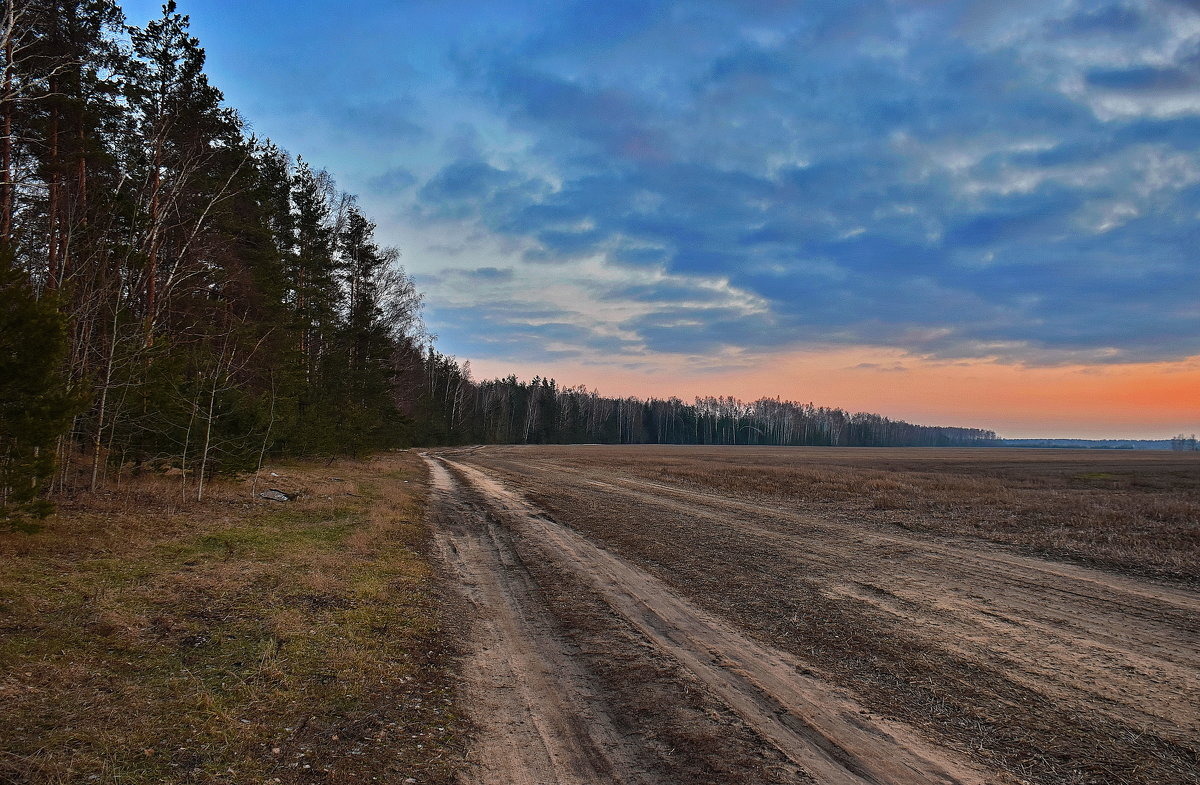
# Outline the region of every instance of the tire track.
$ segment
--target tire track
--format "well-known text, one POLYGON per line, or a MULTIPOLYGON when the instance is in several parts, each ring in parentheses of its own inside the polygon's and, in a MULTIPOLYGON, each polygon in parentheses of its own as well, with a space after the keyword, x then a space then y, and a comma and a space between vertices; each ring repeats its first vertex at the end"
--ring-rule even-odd
POLYGON ((737 629, 680 597, 656 578, 553 521, 480 470, 455 462, 443 461, 483 497, 514 535, 534 541, 558 562, 591 584, 619 614, 626 618, 656 646, 684 665, 761 735, 820 782, 835 785, 980 785, 998 780, 959 760, 957 756, 930 744, 905 725, 870 715, 844 690, 831 685, 792 656, 749 639, 737 629))
POLYGON ((747 541, 766 544, 778 557, 821 570, 823 590, 828 596, 853 598, 902 621, 929 646, 960 654, 994 669, 1002 667, 1009 678, 1065 701, 1089 701, 1090 707, 1120 721, 1135 720, 1138 725, 1184 742, 1200 738, 1200 599, 1194 591, 1006 552, 983 544, 962 545, 919 534, 894 535, 869 526, 845 524, 835 528, 809 514, 635 478, 605 475, 603 479, 567 467, 529 462, 548 474, 553 469, 561 493, 573 493, 583 485, 611 499, 624 498, 648 510, 659 509, 744 535, 747 541), (560 480, 565 472, 579 479, 568 488, 560 480))
POLYGON ((530 576, 521 569, 503 533, 487 521, 484 514, 459 498, 462 490, 442 465, 427 458, 434 494, 431 510, 438 552, 474 613, 475 620, 467 646, 469 653, 463 668, 466 698, 476 730, 461 780, 469 785, 491 785, 501 782, 517 785, 590 785, 601 782, 643 783, 651 781, 622 751, 622 740, 605 713, 587 674, 575 662, 538 599, 530 576))

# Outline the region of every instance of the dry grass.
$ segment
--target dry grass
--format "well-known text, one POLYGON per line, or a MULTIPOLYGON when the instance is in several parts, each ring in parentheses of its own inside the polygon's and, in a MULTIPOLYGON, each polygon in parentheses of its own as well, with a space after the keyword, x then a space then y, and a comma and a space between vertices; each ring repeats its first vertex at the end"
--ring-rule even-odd
POLYGON ((400 454, 370 461, 277 467, 273 485, 303 493, 294 503, 265 502, 251 495, 249 483, 216 483, 203 504, 183 503, 177 479, 143 476, 112 492, 69 501, 39 534, 0 533, 0 781, 8 783, 361 782, 450 781, 454 717, 436 594, 426 555, 428 533, 421 520, 424 467, 416 456, 400 454))
POLYGON ((846 515, 917 531, 977 537, 1043 554, 1155 576, 1200 582, 1200 455, 1192 453, 1069 450, 753 448, 694 449, 644 448, 637 451, 596 448, 571 462, 583 468, 598 464, 642 477, 750 498, 763 498, 836 516, 846 515))

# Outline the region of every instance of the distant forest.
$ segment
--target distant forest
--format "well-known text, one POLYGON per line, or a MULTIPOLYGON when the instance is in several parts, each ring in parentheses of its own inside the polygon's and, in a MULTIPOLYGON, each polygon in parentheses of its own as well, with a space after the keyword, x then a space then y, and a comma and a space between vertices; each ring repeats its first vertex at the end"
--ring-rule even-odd
POLYGON ((341 192, 327 172, 251 134, 204 74, 205 53, 172 1, 145 27, 131 27, 111 0, 9 0, 3 10, 0 181, 0 512, 44 513, 48 495, 102 487, 121 469, 173 468, 194 479, 190 491, 200 496, 213 473, 251 470, 270 457, 346 454, 417 444, 583 442, 820 445, 971 445, 993 441, 990 430, 928 427, 800 403, 706 398, 695 401, 616 399, 542 379, 473 381, 466 365, 437 352, 421 325, 421 295, 352 195, 341 192))
POLYGON ((1087 439, 1065 438, 1037 438, 999 439, 995 446, 1027 448, 1113 449, 1132 450, 1153 450, 1198 451, 1196 435, 1188 436, 1181 434, 1169 439, 1148 440, 1144 439, 1087 439))
POLYGON ((849 414, 845 410, 766 398, 747 403, 732 397, 702 397, 689 404, 677 399, 608 398, 582 387, 559 388, 554 380, 536 378, 527 384, 511 377, 483 382, 471 381, 468 367, 431 351, 424 368, 428 379, 424 428, 426 443, 447 444, 486 443, 593 443, 658 444, 878 446, 980 446, 994 443, 997 437, 993 431, 965 428, 921 426, 866 413, 849 414))

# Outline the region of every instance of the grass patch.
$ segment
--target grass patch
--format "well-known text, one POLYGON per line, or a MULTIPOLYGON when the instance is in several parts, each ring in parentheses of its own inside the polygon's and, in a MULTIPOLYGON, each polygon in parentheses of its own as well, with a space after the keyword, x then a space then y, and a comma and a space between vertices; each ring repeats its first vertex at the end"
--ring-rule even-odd
POLYGON ((128 481, 121 491, 70 500, 39 534, 0 533, 0 703, 4 708, 4 732, 0 736, 0 783, 261 783, 452 781, 458 723, 452 702, 447 641, 428 559, 428 533, 422 520, 424 470, 418 457, 403 453, 369 461, 275 467, 299 500, 282 504, 258 500, 244 483, 217 484, 204 504, 165 503, 155 492, 158 478, 128 481))

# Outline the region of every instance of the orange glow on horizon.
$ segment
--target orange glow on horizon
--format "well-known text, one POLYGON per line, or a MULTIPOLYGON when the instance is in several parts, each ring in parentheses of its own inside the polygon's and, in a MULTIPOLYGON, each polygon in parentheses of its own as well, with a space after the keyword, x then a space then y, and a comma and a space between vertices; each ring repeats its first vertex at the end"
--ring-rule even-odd
POLYGON ((1044 367, 1025 367, 986 361, 947 362, 907 356, 897 350, 864 348, 798 352, 774 355, 738 371, 705 371, 688 358, 670 357, 645 369, 613 364, 557 363, 539 367, 500 361, 472 362, 476 380, 516 374, 524 380, 536 375, 553 377, 563 386, 585 385, 609 396, 666 397, 674 395, 690 402, 695 396, 730 395, 747 400, 776 397, 857 411, 868 411, 921 424, 991 428, 1004 437, 1117 438, 1160 439, 1200 431, 1200 357, 1169 363, 1044 367))

